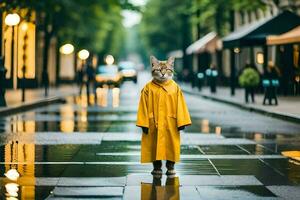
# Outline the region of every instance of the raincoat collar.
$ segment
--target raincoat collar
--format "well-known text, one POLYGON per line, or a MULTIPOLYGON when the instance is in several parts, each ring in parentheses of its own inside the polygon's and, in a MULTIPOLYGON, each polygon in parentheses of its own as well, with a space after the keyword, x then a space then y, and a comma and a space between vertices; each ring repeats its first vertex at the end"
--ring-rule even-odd
POLYGON ((160 82, 162 83, 155 81, 153 78, 152 82, 153 84, 159 87, 162 87, 167 93, 169 91, 172 85, 171 82, 172 84, 173 80, 168 80, 164 82, 160 82))

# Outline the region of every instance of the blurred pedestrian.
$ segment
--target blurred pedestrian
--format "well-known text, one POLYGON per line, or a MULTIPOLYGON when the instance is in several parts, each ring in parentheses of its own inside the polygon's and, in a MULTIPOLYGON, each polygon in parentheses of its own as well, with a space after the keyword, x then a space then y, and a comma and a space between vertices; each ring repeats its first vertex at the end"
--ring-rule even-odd
POLYGON ((49 79, 48 72, 45 70, 43 70, 42 75, 42 83, 44 87, 44 91, 45 93, 44 92, 45 97, 47 97, 49 92, 49 79))
POLYGON ((82 93, 82 91, 84 83, 84 66, 82 65, 77 71, 76 79, 78 87, 79 87, 79 95, 83 94, 82 93))
POLYGON ((277 88, 279 85, 280 70, 276 67, 272 61, 269 61, 268 64, 267 69, 264 75, 263 85, 265 89, 265 94, 263 102, 263 106, 264 105, 266 104, 266 100, 268 100, 270 106, 271 104, 272 106, 272 102, 273 98, 275 101, 275 105, 278 105, 277 94, 277 88))
POLYGON ((255 88, 259 85, 260 81, 260 76, 254 64, 249 64, 251 63, 247 62, 244 68, 239 77, 239 82, 241 86, 245 88, 245 102, 248 103, 249 101, 249 95, 251 98, 252 103, 255 103, 255 88))
POLYGON ((90 87, 92 84, 93 92, 94 92, 95 75, 95 70, 93 66, 92 67, 92 63, 90 60, 86 66, 86 70, 85 71, 87 79, 86 84, 86 89, 88 98, 90 94, 90 87))
POLYGON ((3 57, 0 57, 0 107, 8 105, 6 103, 5 97, 6 85, 6 80, 5 76, 7 71, 4 66, 4 61, 3 57))
POLYGON ((216 89, 217 81, 218 72, 216 67, 215 64, 211 64, 209 69, 206 70, 206 75, 208 79, 208 85, 209 83, 211 93, 216 93, 216 89))

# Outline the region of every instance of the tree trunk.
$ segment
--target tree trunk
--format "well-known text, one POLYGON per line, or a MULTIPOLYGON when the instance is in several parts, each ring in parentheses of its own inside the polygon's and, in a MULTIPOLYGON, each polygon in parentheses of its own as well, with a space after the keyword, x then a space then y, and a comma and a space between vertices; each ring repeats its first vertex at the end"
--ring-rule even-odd
POLYGON ((190 64, 188 56, 186 53, 186 48, 189 46, 190 42, 190 33, 189 28, 188 15, 184 14, 182 14, 182 29, 181 33, 182 35, 182 42, 183 60, 183 69, 188 69, 189 73, 189 76, 192 75, 192 66, 190 64))
POLYGON ((48 72, 48 55, 50 44, 52 33, 48 31, 49 20, 47 15, 45 18, 44 25, 44 30, 43 30, 45 35, 44 36, 44 41, 43 58, 43 62, 42 79, 42 83, 45 88, 45 96, 48 96, 49 79, 48 72))
MULTIPOLYGON (((3 56, 4 56, 5 52, 2 52, 2 39, 3 35, 1 30, 0 33, 0 57, 3 56)), ((2 22, 3 24, 3 17, 1 16, 3 16, 2 13, 1 8, 0 10, 0 27, 3 27, 2 22)))
MULTIPOLYGON (((230 49, 230 80, 231 95, 233 96, 235 95, 236 79, 236 78, 235 57, 233 49, 230 49)), ((230 31, 233 32, 234 30, 234 10, 231 10, 230 13, 230 31)))

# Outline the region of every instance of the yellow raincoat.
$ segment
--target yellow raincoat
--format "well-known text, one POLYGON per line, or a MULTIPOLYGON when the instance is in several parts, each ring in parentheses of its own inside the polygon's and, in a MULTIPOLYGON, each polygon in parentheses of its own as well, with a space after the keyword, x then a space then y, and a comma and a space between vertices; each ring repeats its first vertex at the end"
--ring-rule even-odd
POLYGON ((141 162, 143 163, 152 162, 156 160, 167 160, 175 162, 179 162, 180 152, 180 135, 178 129, 180 127, 190 125, 191 121, 189 113, 181 90, 174 80, 169 80, 163 83, 158 83, 154 81, 149 82, 142 90, 138 109, 136 126, 149 128, 148 134, 143 134, 141 144, 141 162))

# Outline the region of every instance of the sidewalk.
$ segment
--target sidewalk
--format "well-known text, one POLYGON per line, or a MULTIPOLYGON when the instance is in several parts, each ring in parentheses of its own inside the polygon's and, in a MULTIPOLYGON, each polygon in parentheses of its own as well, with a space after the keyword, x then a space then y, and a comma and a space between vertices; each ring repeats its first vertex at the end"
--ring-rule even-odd
POLYGON ((25 94, 25 102, 21 102, 22 95, 21 97, 22 93, 21 89, 16 90, 12 90, 12 89, 6 91, 6 96, 5 94, 7 105, 8 107, 17 106, 26 103, 26 104, 31 103, 38 101, 44 100, 45 98, 62 97, 75 94, 78 90, 78 88, 74 85, 63 85, 59 87, 58 88, 54 87, 49 88, 47 97, 44 96, 44 88, 28 89, 26 89, 25 94))
POLYGON ((287 97, 281 96, 278 97, 278 106, 272 105, 262 105, 263 99, 263 94, 256 94, 255 99, 255 104, 251 103, 245 104, 244 89, 237 88, 235 92, 235 96, 231 96, 229 87, 217 87, 217 93, 213 94, 210 91, 208 87, 203 87, 201 91, 198 90, 198 88, 193 88, 187 84, 181 84, 182 90, 188 93, 199 95, 203 97, 230 104, 245 109, 262 113, 270 115, 274 117, 280 118, 296 122, 300 122, 300 97, 290 96, 287 97))
POLYGON ((49 105, 49 104, 65 102, 65 97, 68 96, 76 94, 78 92, 78 88, 74 85, 64 85, 57 88, 54 87, 49 89, 47 98, 44 95, 44 88, 28 89, 25 92, 25 102, 22 102, 22 92, 20 89, 16 90, 7 90, 5 95, 6 99, 7 106, 5 107, 0 107, 0 116, 4 116, 26 111, 35 108, 42 106, 49 105))

